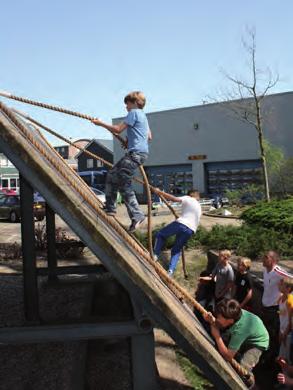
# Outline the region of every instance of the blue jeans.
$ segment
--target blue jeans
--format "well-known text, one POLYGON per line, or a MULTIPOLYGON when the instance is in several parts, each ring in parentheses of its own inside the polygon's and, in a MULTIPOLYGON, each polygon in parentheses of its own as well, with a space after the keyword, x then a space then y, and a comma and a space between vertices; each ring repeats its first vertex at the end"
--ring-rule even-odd
POLYGON ((175 221, 170 224, 166 226, 157 233, 155 242, 154 251, 155 256, 159 256, 163 246, 167 238, 171 236, 176 235, 175 243, 171 250, 171 257, 169 267, 169 271, 174 272, 176 268, 180 255, 182 249, 192 235, 193 231, 185 225, 175 221))
POLYGON ((137 221, 144 218, 144 213, 140 210, 132 185, 132 179, 137 168, 144 163, 148 155, 146 153, 128 152, 125 156, 120 159, 107 174, 105 190, 106 200, 106 208, 110 211, 115 211, 117 196, 117 192, 119 191, 125 204, 129 216, 132 221, 137 221))

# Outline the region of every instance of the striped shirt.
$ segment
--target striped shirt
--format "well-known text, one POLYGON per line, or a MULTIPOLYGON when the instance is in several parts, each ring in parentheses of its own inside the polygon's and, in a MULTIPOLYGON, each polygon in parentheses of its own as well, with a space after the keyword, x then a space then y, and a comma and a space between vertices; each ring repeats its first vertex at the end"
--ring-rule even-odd
POLYGON ((263 273, 263 285, 264 289, 262 299, 262 303, 264 307, 274 306, 278 305, 278 300, 281 294, 279 290, 279 284, 280 280, 286 277, 292 277, 292 275, 287 272, 277 265, 276 265, 269 273, 265 267, 263 273))

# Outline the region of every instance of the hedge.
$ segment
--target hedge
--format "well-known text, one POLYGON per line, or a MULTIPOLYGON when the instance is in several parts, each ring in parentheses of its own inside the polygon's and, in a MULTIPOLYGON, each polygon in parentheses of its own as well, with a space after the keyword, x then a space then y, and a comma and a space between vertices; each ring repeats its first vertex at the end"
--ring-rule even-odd
MULTIPOLYGON (((232 225, 224 226, 216 225, 210 230, 200 227, 188 242, 187 247, 188 249, 201 248, 205 250, 212 249, 218 250, 226 248, 234 250, 237 255, 250 257, 251 259, 255 259, 264 253, 269 250, 276 250, 282 257, 291 258, 293 257, 293 234, 268 228, 257 225, 251 225, 244 223, 241 227, 230 226, 232 225)), ((136 235, 139 240, 145 245, 147 245, 147 240, 146 233, 137 232, 136 235)), ((170 249, 174 243, 174 237, 167 239, 165 247, 166 249, 170 249)), ((153 239, 155 234, 158 228, 153 232, 153 239)))
POLYGON ((280 232, 293 233, 293 197, 285 200, 275 200, 268 203, 266 202, 261 202, 254 206, 248 209, 242 213, 241 218, 248 224, 261 226, 267 228, 276 230, 280 232))

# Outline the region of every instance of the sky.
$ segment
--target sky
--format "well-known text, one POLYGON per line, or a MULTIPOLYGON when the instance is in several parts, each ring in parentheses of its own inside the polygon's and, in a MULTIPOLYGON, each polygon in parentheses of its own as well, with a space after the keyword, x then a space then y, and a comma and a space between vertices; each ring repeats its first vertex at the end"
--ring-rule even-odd
MULTIPOLYGON (((248 74, 247 59, 241 40, 247 36, 247 28, 254 28, 256 33, 257 66, 262 69, 270 68, 274 74, 279 74, 280 80, 272 92, 293 91, 293 52, 292 47, 293 25, 292 21, 293 9, 293 0, 248 0, 244 1, 220 0, 183 0, 179 1, 161 0, 150 0, 143 2, 128 0, 120 1, 78 0, 11 0, 1 3, 0 66, 0 89, 16 95, 73 110, 108 121, 125 115, 124 96, 132 90, 142 90, 147 97, 146 113, 202 104, 219 90, 227 88, 227 82, 221 69, 232 75, 245 78, 248 74)), ((1 98, 9 106, 19 109, 67 138, 111 138, 109 131, 81 119, 1 98)), ((48 140, 56 146, 64 143, 48 135, 48 140)))

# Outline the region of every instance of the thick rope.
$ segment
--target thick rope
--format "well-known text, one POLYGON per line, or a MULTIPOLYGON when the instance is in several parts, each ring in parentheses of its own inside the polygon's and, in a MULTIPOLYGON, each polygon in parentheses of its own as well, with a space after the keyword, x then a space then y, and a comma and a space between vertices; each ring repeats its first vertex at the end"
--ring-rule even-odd
MULTIPOLYGON (((11 99, 19 101, 24 103, 33 105, 52 110, 56 111, 81 118, 86 119, 91 121, 96 118, 91 116, 70 110, 66 109, 60 107, 39 102, 24 98, 16 96, 4 91, 0 91, 0 96, 11 99)), ((123 138, 116 134, 111 132, 121 143, 122 145, 126 146, 126 142, 123 138)), ((78 147, 71 142, 67 140, 63 137, 54 132, 55 136, 59 137, 70 144, 78 148, 78 147)), ((161 190, 160 192, 154 187, 150 186, 151 191, 159 196, 160 196, 161 190)), ((137 178, 135 180, 141 184, 144 182, 137 178)), ((167 206, 170 208, 171 206, 165 201, 167 206)), ((48 132, 52 131, 47 128, 48 132)), ((101 159, 104 163, 106 161, 101 159)), ((80 150, 86 151, 81 148, 80 150)), ((45 130, 47 129, 44 126, 45 130)), ((42 127, 42 125, 39 126, 42 127)), ((164 202, 163 198, 162 199, 164 202)))
POLYGON ((143 167, 144 166, 140 166, 140 171, 143 177, 144 182, 147 195, 148 213, 148 249, 151 257, 154 259, 153 246, 152 239, 151 212, 152 206, 151 193, 149 184, 147 176, 143 167))
MULTIPOLYGON (((91 116, 74 111, 62 108, 62 107, 47 104, 16 96, 5 91, 0 91, 0 96, 1 96, 28 104, 55 111, 84 119, 91 121, 95 119, 97 118, 91 116)), ((121 143, 125 148, 126 146, 126 142, 123 137, 122 137, 115 133, 109 130, 121 143)))
MULTIPOLYGON (((97 205, 97 203, 92 201, 91 197, 88 197, 88 192, 80 188, 75 179, 67 175, 67 173, 63 171, 58 163, 34 138, 31 133, 1 101, 0 104, 0 109, 8 118, 24 135, 31 143, 69 183, 90 205, 97 213, 99 217, 105 221, 139 254, 149 263, 153 266, 157 273, 169 288, 180 301, 184 300, 197 310, 203 315, 207 314, 206 310, 188 293, 173 279, 171 279, 166 271, 144 251, 142 249, 121 227, 113 218, 107 216, 97 205)), ((253 380, 250 372, 246 370, 246 368, 242 366, 234 359, 232 359, 231 364, 241 376, 248 378, 248 382, 253 380)))
MULTIPOLYGON (((185 252, 183 247, 181 252, 182 256, 182 266, 183 274, 185 279, 188 279, 188 274, 187 274, 185 258, 185 252)), ((170 206, 170 211, 172 212, 176 219, 178 219, 179 216, 178 215, 172 206, 167 203, 167 202, 163 195, 161 195, 161 199, 166 202, 164 203, 169 205, 167 206, 170 206)))

